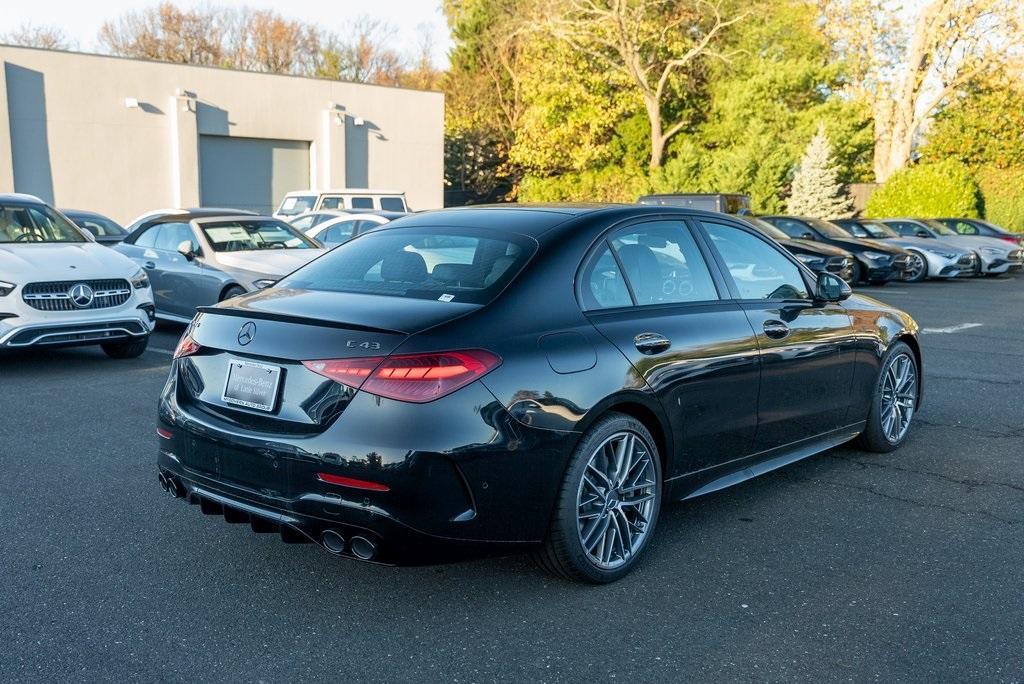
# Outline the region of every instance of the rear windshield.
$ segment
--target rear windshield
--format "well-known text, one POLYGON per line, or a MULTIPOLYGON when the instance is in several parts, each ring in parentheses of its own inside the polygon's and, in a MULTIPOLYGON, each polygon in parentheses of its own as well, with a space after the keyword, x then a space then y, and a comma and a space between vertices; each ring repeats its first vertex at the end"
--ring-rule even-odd
POLYGON ((97 237, 122 236, 127 234, 125 230, 119 225, 110 219, 104 217, 74 214, 66 214, 70 219, 76 223, 79 227, 87 230, 97 237))
POLYGON ((0 243, 63 242, 87 242, 85 236, 67 220, 55 211, 42 204, 11 204, 9 205, 0 205, 0 243))
POLYGON ((487 303, 511 281, 535 251, 536 243, 526 237, 471 229, 458 229, 413 227, 381 230, 367 233, 342 245, 279 282, 278 287, 377 295, 481 304, 487 303))
POLYGON ((303 195, 301 196, 287 196, 278 209, 277 214, 285 216, 291 216, 303 213, 310 210, 314 207, 316 200, 316 195, 303 195))
POLYGON ((276 249, 305 249, 318 247, 315 243, 284 222, 276 220, 250 219, 203 223, 199 224, 215 252, 231 252, 276 249))

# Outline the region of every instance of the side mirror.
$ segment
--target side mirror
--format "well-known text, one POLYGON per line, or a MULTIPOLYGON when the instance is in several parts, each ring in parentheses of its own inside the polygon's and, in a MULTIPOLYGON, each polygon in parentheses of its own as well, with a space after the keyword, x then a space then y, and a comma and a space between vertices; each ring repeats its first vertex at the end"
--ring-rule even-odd
POLYGON ((921 229, 923 230, 917 230, 915 234, 918 237, 924 238, 928 238, 932 237, 930 233, 928 231, 921 229))
POLYGON ((801 234, 801 239, 810 240, 815 240, 815 237, 813 233, 809 231, 805 232, 801 234))
POLYGON ((816 285, 815 299, 819 301, 830 302, 837 302, 845 300, 851 296, 852 290, 849 284, 834 274, 826 272, 819 273, 816 285))
POLYGON ((179 243, 176 250, 189 261, 193 261, 197 255, 193 250, 191 241, 186 240, 179 243))

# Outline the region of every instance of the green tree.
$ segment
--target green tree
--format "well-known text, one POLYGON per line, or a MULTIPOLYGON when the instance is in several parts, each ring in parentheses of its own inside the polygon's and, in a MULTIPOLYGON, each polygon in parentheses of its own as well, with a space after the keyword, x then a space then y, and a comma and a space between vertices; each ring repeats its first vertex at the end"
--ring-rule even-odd
POLYGON ((717 46, 728 27, 744 18, 743 12, 723 12, 723 2, 706 0, 563 0, 552 3, 546 24, 553 37, 599 65, 610 76, 615 75, 622 79, 642 104, 648 120, 651 151, 649 165, 652 170, 661 167, 667 142, 691 124, 690 117, 672 107, 683 90, 691 84, 707 58, 728 58, 717 46))
POLYGON ((976 87, 956 100, 940 112, 928 134, 926 142, 921 151, 921 159, 927 163, 946 159, 954 159, 973 167, 1007 168, 1024 166, 1024 89, 1015 84, 993 83, 976 87))
POLYGON ((843 65, 835 61, 817 23, 813 8, 798 0, 763 0, 747 6, 751 16, 731 29, 727 47, 737 55, 727 63, 718 65, 709 73, 705 99, 709 104, 701 122, 691 133, 671 144, 664 169, 651 177, 658 191, 742 192, 750 195, 756 212, 781 212, 796 163, 810 138, 821 124, 832 141, 839 180, 843 185, 870 177, 872 140, 870 113, 863 105, 835 95, 843 82, 843 65))
POLYGON ((947 216, 978 217, 981 199, 979 189, 968 167, 954 160, 945 160, 939 162, 908 167, 896 173, 870 197, 864 212, 866 216, 878 218, 901 216, 912 216, 924 218, 933 218, 947 216))

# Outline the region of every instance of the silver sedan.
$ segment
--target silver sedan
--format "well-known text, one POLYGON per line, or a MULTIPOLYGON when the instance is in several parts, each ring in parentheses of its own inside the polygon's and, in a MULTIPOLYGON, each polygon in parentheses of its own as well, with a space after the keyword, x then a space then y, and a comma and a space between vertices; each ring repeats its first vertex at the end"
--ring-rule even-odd
POLYGON ((316 242, 282 221, 270 217, 236 214, 215 215, 211 212, 198 210, 162 214, 146 219, 121 243, 113 248, 138 262, 146 271, 152 284, 157 317, 187 323, 194 315, 197 307, 208 305, 265 287, 323 254, 325 250, 316 242))

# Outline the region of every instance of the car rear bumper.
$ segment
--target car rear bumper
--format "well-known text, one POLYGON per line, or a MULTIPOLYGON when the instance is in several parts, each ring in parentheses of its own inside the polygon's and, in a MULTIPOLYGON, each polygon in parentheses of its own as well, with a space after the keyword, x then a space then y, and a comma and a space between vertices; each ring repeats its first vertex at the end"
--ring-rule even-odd
POLYGON ((471 540, 440 536, 423 531, 375 506, 360 502, 330 498, 311 493, 296 501, 286 503, 271 501, 257 493, 189 473, 161 455, 159 473, 160 483, 171 495, 197 507, 204 515, 221 517, 227 523, 247 525, 252 532, 278 534, 284 543, 314 544, 335 555, 387 565, 413 565, 433 563, 492 554, 514 553, 536 545, 532 541, 471 540))
MULTIPOLYGON (((331 550, 324 533, 368 539, 377 549, 370 560, 392 564, 410 564, 513 550, 540 542, 546 532, 557 491, 577 434, 528 427, 516 421, 481 383, 473 383, 455 393, 426 404, 407 404, 358 392, 341 414, 320 432, 300 434, 258 432, 204 411, 179 394, 178 361, 160 399, 158 469, 165 482, 170 477, 178 494, 207 513, 223 515, 229 522, 246 522, 259 531, 279 532, 286 541, 311 541, 331 550), (381 487, 376 490, 324 481, 325 474, 381 487)), ((342 554, 357 557, 347 543, 342 554)))

